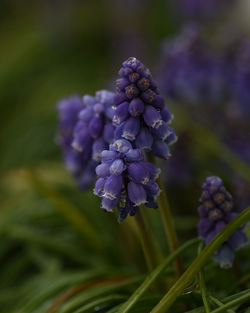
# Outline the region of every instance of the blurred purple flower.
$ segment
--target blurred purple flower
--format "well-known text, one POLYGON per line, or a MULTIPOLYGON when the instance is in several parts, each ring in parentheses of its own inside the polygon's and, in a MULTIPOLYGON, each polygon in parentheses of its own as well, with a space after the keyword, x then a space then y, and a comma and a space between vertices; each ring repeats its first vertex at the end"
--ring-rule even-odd
POLYGON ((213 19, 218 16, 219 13, 228 8, 230 4, 231 4, 235 1, 232 0, 176 0, 177 6, 180 11, 181 11, 183 15, 194 20, 198 20, 201 21, 205 19, 213 19))
MULTIPOLYGON (((249 124, 250 102, 250 42, 242 37, 242 34, 231 28, 223 32, 223 39, 220 40, 220 45, 216 50, 209 44, 198 25, 192 24, 187 24, 180 35, 174 39, 166 41, 163 59, 159 65, 160 73, 161 91, 178 105, 186 106, 189 115, 194 119, 212 129, 216 134, 233 152, 237 154, 250 165, 250 131, 249 124)), ((189 166, 192 162, 192 152, 187 150, 183 149, 183 143, 177 143, 175 151, 175 160, 185 160, 180 168, 178 163, 173 160, 169 167, 169 176, 172 181, 177 177, 183 182, 189 183, 192 175, 189 166), (174 171, 174 175, 170 174, 174 171)), ((241 203, 248 203, 249 195, 248 188, 245 182, 243 188, 241 182, 238 188, 234 188, 236 195, 241 196, 241 203), (246 192, 239 192, 242 189, 246 192)), ((183 133, 181 137, 186 136, 183 133)), ((188 137, 186 144, 188 146, 188 137)), ((235 183, 239 182, 237 179, 235 183)))
POLYGON ((132 217, 142 204, 152 208, 157 208, 156 198, 160 192, 159 187, 155 181, 161 171, 156 168, 154 164, 149 162, 144 161, 144 157, 142 151, 138 149, 133 149, 132 144, 128 141, 124 139, 119 139, 109 146, 109 150, 104 150, 102 153, 102 163, 96 167, 96 173, 98 177, 94 191, 95 194, 102 198, 101 206, 104 211, 111 212, 117 207, 118 211, 118 220, 121 221, 126 218, 129 213, 132 217))
POLYGON ((232 77, 231 81, 232 85, 230 86, 233 91, 233 102, 238 104, 238 110, 243 117, 246 115, 250 116, 250 41, 246 40, 240 46, 237 52, 238 52, 236 58, 232 73, 232 77))
POLYGON ((177 140, 174 130, 168 125, 173 118, 167 107, 165 107, 165 100, 159 93, 156 84, 153 80, 150 72, 138 59, 131 57, 123 63, 122 67, 119 72, 120 77, 116 81, 116 85, 117 93, 115 97, 115 104, 116 108, 113 119, 113 123, 117 126, 115 133, 115 139, 123 138, 128 140, 133 143, 133 147, 147 151, 152 151, 152 153, 161 158, 167 159, 170 155, 168 146, 177 140))
POLYGON ((88 95, 83 96, 84 108, 80 111, 78 116, 78 120, 75 126, 74 131, 73 137, 72 146, 76 151, 82 152, 86 154, 91 156, 94 161, 100 162, 101 158, 101 152, 106 149, 107 149, 109 144, 112 143, 114 136, 114 127, 112 124, 112 120, 114 112, 112 107, 114 103, 114 93, 106 90, 102 90, 97 92, 95 97, 88 95))
POLYGON ((58 136, 58 141, 63 153, 64 162, 66 167, 75 179, 80 189, 86 189, 94 181, 95 175, 95 168, 98 164, 102 150, 106 149, 113 140, 114 132, 114 128, 112 124, 113 111, 112 107, 113 103, 114 94, 108 91, 103 90, 98 92, 97 92, 95 97, 85 95, 83 98, 77 95, 62 100, 58 103, 57 107, 59 119, 58 136))
POLYGON ((220 57, 210 49, 208 45, 203 40, 198 26, 193 24, 187 24, 184 28, 179 36, 171 40, 167 40, 164 46, 163 56, 160 65, 160 75, 161 89, 164 94, 172 99, 180 101, 184 103, 188 103, 193 105, 199 103, 219 103, 224 97, 224 74, 222 65, 223 63, 220 57))
MULTIPOLYGON (((198 209, 201 218, 198 225, 198 233, 200 237, 204 238, 206 246, 214 237, 218 233, 233 219, 239 214, 235 212, 232 197, 224 186, 222 180, 218 177, 212 176, 205 179, 205 183, 202 185, 201 204, 198 209)), ((234 251, 240 249, 248 243, 248 238, 240 227, 229 238, 215 253, 213 257, 220 265, 221 267, 226 268, 231 267, 235 257, 234 251)))

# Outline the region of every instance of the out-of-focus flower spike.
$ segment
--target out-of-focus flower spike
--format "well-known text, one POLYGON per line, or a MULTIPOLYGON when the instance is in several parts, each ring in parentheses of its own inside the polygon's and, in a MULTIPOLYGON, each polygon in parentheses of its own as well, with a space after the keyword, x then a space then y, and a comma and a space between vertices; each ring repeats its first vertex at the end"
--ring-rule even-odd
MULTIPOLYGON (((201 219, 198 224, 198 233, 200 237, 204 238, 205 244, 208 244, 213 238, 219 232, 234 218, 239 214, 232 212, 233 204, 232 197, 223 185, 223 181, 219 177, 211 176, 212 177, 207 177, 202 186, 201 204, 198 209, 201 219)), ((230 268, 235 257, 233 252, 248 244, 248 239, 241 227, 232 234, 229 238, 215 253, 213 257, 222 267, 230 268)))
POLYGON ((63 151, 64 160, 67 168, 73 175, 80 189, 85 189, 93 182, 95 175, 95 168, 101 160, 101 152, 109 147, 107 146, 114 140, 114 126, 112 125, 114 98, 115 94, 106 90, 102 90, 97 92, 95 96, 86 95, 82 97, 78 96, 73 96, 67 99, 61 100, 57 106, 59 118, 59 126, 58 133, 59 143, 63 151))

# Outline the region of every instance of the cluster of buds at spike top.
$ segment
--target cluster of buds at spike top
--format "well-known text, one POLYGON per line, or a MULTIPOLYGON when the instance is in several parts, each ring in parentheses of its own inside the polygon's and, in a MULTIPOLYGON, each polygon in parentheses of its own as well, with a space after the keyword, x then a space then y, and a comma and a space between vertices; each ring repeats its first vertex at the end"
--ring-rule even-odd
POLYGON ((121 221, 126 218, 129 213, 132 217, 136 212, 140 205, 144 204, 148 207, 157 208, 157 203, 155 200, 160 192, 159 186, 155 181, 161 172, 153 163, 144 161, 144 157, 142 152, 139 148, 134 150, 130 142, 124 139, 119 139, 109 146, 109 150, 104 150, 102 153, 102 163, 96 167, 96 173, 98 177, 94 190, 95 194, 102 198, 101 208, 108 212, 112 212, 117 206, 118 212, 118 220, 121 221))
POLYGON ((120 78, 116 80, 116 86, 117 92, 114 103, 115 109, 115 113, 113 118, 113 122, 116 127, 115 134, 115 139, 119 139, 123 138, 131 142, 134 148, 140 149, 146 151, 152 151, 153 154, 161 158, 166 159, 170 157, 169 146, 177 140, 175 132, 169 125, 173 116, 165 105, 164 98, 159 93, 156 84, 152 79, 150 72, 140 61, 132 57, 123 63, 123 65, 119 72, 120 78))
MULTIPOLYGON (((207 177, 205 182, 202 186, 201 204, 198 209, 201 218, 198 227, 198 233, 205 241, 205 245, 209 243, 214 236, 218 233, 233 219, 237 216, 237 213, 233 211, 233 203, 231 194, 226 190, 221 179, 215 176, 207 177)), ((216 252, 213 257, 223 268, 231 267, 234 259, 235 258, 234 251, 239 249, 247 244, 248 240, 241 227, 228 238, 216 252)))
POLYGON ((109 144, 113 141, 114 133, 114 127, 112 124, 112 120, 114 112, 112 108, 114 99, 114 93, 105 90, 97 91, 95 98, 86 94, 84 97, 74 96, 61 100, 57 106, 59 121, 58 140, 63 152, 63 155, 66 167, 74 177, 80 189, 86 189, 94 181, 95 175, 95 168, 100 160, 102 151, 108 148, 109 144))

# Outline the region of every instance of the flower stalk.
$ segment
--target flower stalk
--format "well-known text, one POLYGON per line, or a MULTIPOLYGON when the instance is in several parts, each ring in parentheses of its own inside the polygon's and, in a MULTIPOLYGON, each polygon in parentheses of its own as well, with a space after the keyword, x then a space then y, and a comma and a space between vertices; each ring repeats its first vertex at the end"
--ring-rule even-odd
POLYGON ((151 231, 150 231, 144 215, 141 209, 141 207, 135 215, 135 218, 138 229, 139 238, 141 243, 147 266, 150 273, 159 263, 159 258, 153 241, 151 235, 151 231))
MULTIPOLYGON (((160 211, 161 215, 165 233, 167 240, 170 252, 173 253, 178 247, 179 246, 177 234, 175 228, 174 220, 172 215, 167 196, 163 182, 161 178, 162 177, 158 177, 157 182, 161 191, 157 199, 157 201, 160 211)), ((179 278, 183 272, 183 268, 182 263, 180 256, 179 256, 175 259, 174 264, 176 273, 179 278)), ((148 154, 147 156, 149 160, 155 164, 157 162, 152 154, 148 154)))

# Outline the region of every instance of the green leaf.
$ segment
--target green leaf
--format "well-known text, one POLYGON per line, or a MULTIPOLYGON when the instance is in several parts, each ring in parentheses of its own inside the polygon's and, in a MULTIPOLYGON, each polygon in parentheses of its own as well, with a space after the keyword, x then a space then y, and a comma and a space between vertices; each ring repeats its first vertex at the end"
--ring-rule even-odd
POLYGON ((70 313, 81 307, 82 305, 86 304, 91 300, 106 294, 108 294, 115 291, 115 292, 126 289, 127 288, 141 281, 143 279, 140 277, 135 277, 137 278, 127 279, 124 281, 118 283, 111 282, 113 283, 107 282, 106 284, 93 286, 93 287, 83 291, 84 292, 79 292, 79 294, 65 304, 60 311, 62 313, 70 313))
POLYGON ((126 299, 127 297, 123 295, 112 294, 110 295, 96 299, 92 301, 75 311, 73 312, 76 313, 91 313, 96 310, 95 309, 97 306, 99 311, 100 308, 104 308, 112 306, 126 299))
POLYGON ((246 292, 248 293, 242 295, 231 301, 230 301, 216 309, 210 312, 213 313, 221 313, 225 312, 228 309, 232 308, 249 300, 250 300, 250 292, 246 292))
POLYGON ((189 248, 193 245, 198 243, 201 239, 194 239, 189 241, 179 248, 168 257, 165 260, 162 264, 158 266, 155 270, 151 272, 140 286, 121 307, 117 312, 121 313, 125 313, 130 311, 131 309, 136 303, 145 293, 149 288, 156 280, 156 279, 160 277, 166 269, 169 264, 181 253, 185 250, 189 248))
POLYGON ((55 279, 55 282, 51 283, 52 284, 47 283, 47 287, 44 289, 33 298, 23 307, 21 312, 26 313, 31 313, 45 301, 46 301, 52 297, 65 288, 69 287, 73 285, 82 283, 94 278, 102 276, 104 271, 99 269, 100 270, 92 270, 87 272, 81 273, 81 272, 65 275, 58 279, 55 279))

